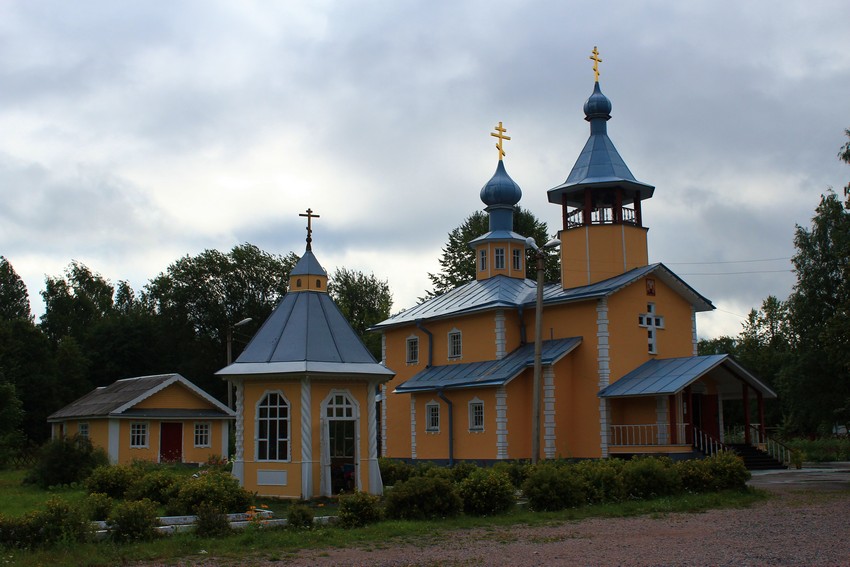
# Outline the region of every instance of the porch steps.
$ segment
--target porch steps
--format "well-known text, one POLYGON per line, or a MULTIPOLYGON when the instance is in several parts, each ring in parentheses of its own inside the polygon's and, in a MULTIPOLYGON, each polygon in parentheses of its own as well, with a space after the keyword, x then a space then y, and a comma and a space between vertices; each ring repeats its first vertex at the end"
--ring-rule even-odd
POLYGON ((744 460, 745 465, 748 470, 771 470, 784 469, 787 467, 772 457, 767 453, 747 444, 728 444, 729 447, 744 460))

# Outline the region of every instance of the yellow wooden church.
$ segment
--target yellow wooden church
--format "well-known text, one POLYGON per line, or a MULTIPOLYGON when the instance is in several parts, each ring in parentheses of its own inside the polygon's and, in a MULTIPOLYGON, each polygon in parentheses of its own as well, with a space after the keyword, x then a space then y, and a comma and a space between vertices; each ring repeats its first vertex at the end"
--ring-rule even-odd
POLYGON ((504 127, 497 126, 499 159, 495 173, 479 192, 489 217, 489 232, 470 242, 475 251, 477 279, 395 315, 372 328, 383 335, 383 363, 397 373, 394 381, 381 385, 380 435, 383 456, 448 463, 466 459, 484 463, 507 459, 550 458, 593 458, 652 453, 685 458, 723 439, 723 402, 757 400, 757 416, 744 415, 746 435, 763 433, 763 400, 776 394, 728 355, 697 356, 696 314, 714 309, 713 304, 663 264, 648 262, 647 230, 640 205, 654 194, 654 186, 636 180, 607 134, 612 102, 600 91, 597 51, 593 54, 596 82, 583 108, 590 127, 590 137, 564 182, 547 191, 549 203, 561 207, 563 226, 551 247, 560 246, 561 281, 542 286, 542 317, 536 318, 537 283, 526 278, 526 263, 537 245, 513 231, 513 213, 522 193, 518 184, 507 174, 503 159, 504 127), (534 401, 535 340, 540 338, 538 401, 534 401))

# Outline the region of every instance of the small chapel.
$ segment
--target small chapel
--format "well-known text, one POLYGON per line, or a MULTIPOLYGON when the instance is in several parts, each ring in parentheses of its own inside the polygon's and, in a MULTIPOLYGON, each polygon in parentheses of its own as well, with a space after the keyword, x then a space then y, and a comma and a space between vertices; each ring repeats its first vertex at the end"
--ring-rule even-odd
POLYGON ((312 219, 319 217, 307 209, 307 249, 290 273, 288 291, 236 360, 218 372, 236 390, 235 447, 233 474, 245 488, 260 495, 308 499, 353 490, 382 495, 383 486, 378 465, 376 395, 379 387, 393 377, 393 372, 377 362, 327 293, 328 275, 312 251, 312 219))
POLYGON ((536 243, 513 231, 513 214, 523 192, 506 170, 503 142, 510 139, 500 121, 496 129, 498 156, 495 173, 479 192, 489 218, 489 231, 469 244, 475 250, 476 279, 394 315, 371 329, 382 334, 383 364, 397 373, 392 383, 381 379, 380 429, 382 456, 451 464, 464 460, 485 464, 507 459, 554 458, 599 458, 648 454, 685 458, 698 455, 701 447, 724 440, 723 405, 731 400, 743 400, 745 436, 764 434, 764 400, 777 395, 729 355, 697 356, 696 314, 714 309, 712 303, 662 263, 649 263, 647 230, 641 203, 653 197, 656 188, 635 178, 606 132, 613 105, 599 87, 599 51, 593 50, 594 85, 582 110, 591 130, 588 140, 563 182, 548 190, 548 202, 561 208, 562 225, 556 242, 536 243), (538 282, 526 278, 526 263, 560 247, 561 281, 542 285, 541 316, 537 317, 538 282), (752 399, 758 415, 750 416, 752 399))

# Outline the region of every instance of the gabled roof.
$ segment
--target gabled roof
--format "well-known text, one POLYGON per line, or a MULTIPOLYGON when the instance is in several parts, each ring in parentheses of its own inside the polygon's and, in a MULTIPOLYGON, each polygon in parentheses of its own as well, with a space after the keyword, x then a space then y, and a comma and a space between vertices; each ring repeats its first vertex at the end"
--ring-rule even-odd
MULTIPOLYGON (((418 320, 436 319, 498 308, 514 308, 521 305, 532 306, 535 300, 536 283, 528 279, 520 279, 499 275, 488 279, 470 282, 391 317, 370 329, 375 330, 412 323, 418 320)), ((564 289, 558 283, 546 284, 544 288, 544 304, 547 305, 607 297, 642 278, 651 275, 658 278, 677 292, 695 307, 696 311, 707 311, 715 308, 710 301, 697 292, 664 265, 657 263, 631 270, 620 275, 590 285, 564 289)))
MULTIPOLYGON (((520 347, 500 360, 455 364, 429 367, 418 373, 395 389, 394 393, 406 393, 504 385, 519 375, 526 369, 534 365, 534 344, 530 343, 520 347)), ((582 337, 570 337, 572 338, 542 341, 541 361, 544 366, 555 364, 581 344, 582 337)))
POLYGON ((216 373, 223 376, 314 372, 315 373, 373 375, 386 380, 390 379, 394 373, 376 361, 344 317, 327 293, 314 291, 300 291, 286 294, 279 304, 234 363, 216 373))
MULTIPOLYGON (((130 417, 134 411, 134 406, 155 394, 175 384, 180 384, 211 405, 210 410, 204 410, 208 417, 234 417, 234 412, 179 374, 160 374, 119 380, 106 387, 99 387, 49 416, 47 421, 55 421, 71 418, 98 417, 130 417)), ((172 409, 170 417, 194 415, 195 410, 172 409)))
POLYGON ((598 395, 603 398, 614 398, 663 395, 670 395, 678 393, 701 378, 713 372, 719 376, 718 371, 724 371, 723 376, 731 374, 734 378, 745 382, 768 398, 776 398, 776 393, 734 360, 729 354, 723 354, 663 359, 651 359, 600 391, 598 395))

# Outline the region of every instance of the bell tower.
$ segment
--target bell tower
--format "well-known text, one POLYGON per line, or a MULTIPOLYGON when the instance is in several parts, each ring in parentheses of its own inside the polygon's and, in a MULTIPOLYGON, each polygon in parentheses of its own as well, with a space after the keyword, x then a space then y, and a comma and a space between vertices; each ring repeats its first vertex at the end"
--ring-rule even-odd
POLYGON ((648 264, 646 228, 642 223, 641 202, 653 196, 654 187, 636 180, 607 134, 607 122, 611 117, 612 103, 600 90, 598 64, 602 61, 595 46, 592 56, 595 80, 593 92, 584 105, 585 118, 590 124, 590 136, 564 183, 548 191, 548 201, 562 206, 563 228, 560 232, 562 281, 564 289, 591 284, 648 264))

